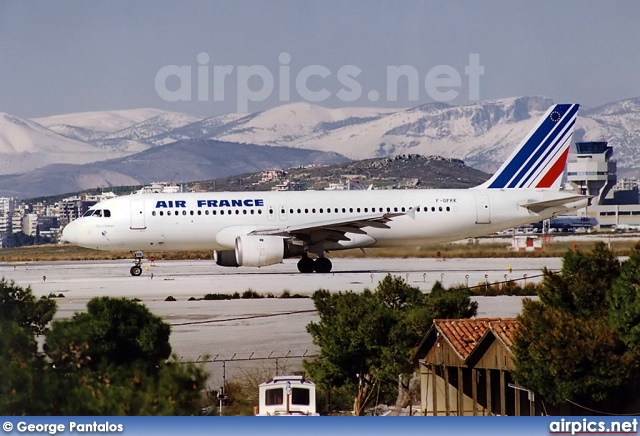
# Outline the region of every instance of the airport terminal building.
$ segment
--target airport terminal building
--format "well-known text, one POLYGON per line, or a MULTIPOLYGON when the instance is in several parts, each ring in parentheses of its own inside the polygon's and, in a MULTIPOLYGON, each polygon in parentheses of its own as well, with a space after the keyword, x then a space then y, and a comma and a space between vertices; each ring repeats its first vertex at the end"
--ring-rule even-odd
POLYGON ((577 142, 576 147, 576 154, 572 156, 567 164, 567 180, 573 188, 585 195, 593 196, 592 205, 577 212, 579 216, 587 215, 597 219, 600 229, 617 229, 621 230, 640 227, 640 205, 637 179, 623 179, 618 183, 616 171, 616 162, 613 158, 613 148, 609 146, 607 142, 577 142))

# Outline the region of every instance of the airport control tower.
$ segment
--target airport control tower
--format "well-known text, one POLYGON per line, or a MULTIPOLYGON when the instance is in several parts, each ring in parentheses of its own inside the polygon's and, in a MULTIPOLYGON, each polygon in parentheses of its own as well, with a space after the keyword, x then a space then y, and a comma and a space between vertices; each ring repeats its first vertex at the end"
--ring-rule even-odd
POLYGON ((611 159, 613 152, 612 147, 608 146, 606 142, 576 142, 577 154, 567 163, 567 179, 581 194, 595 197, 592 204, 604 204, 605 198, 611 189, 616 183, 616 161, 611 159))

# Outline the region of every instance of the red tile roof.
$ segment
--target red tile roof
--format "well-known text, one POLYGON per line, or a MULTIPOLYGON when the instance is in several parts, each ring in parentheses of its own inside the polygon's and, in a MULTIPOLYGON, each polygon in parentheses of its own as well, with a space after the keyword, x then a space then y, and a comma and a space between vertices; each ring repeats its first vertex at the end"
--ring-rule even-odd
POLYGON ((512 318, 476 318, 474 319, 438 319, 434 320, 434 325, 437 330, 450 344, 463 361, 465 360, 473 350, 479 341, 489 328, 491 329, 498 338, 509 348, 513 345, 513 333, 517 327, 516 320, 512 318))
POLYGON ((513 340, 515 332, 518 326, 516 319, 512 318, 503 318, 495 321, 490 321, 490 328, 497 338, 503 342, 505 346, 510 350, 513 345, 513 340))

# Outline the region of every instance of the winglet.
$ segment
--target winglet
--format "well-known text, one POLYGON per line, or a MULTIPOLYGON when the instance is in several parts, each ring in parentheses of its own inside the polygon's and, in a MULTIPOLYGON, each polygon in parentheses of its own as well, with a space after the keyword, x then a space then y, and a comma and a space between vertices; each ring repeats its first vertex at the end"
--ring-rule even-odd
POLYGON ((488 181, 476 188, 483 189, 550 189, 559 190, 563 172, 566 164, 569 149, 579 106, 578 104, 558 104, 551 107, 522 141, 519 146, 488 181))

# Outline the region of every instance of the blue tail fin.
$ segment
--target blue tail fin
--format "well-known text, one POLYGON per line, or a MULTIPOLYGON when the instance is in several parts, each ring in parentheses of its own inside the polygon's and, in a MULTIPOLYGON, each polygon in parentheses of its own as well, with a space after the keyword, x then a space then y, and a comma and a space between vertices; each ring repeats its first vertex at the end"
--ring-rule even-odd
POLYGON ((492 177, 477 188, 498 189, 513 189, 548 188, 559 189, 567 158, 579 106, 578 104, 558 104, 550 108, 507 160, 492 177))

